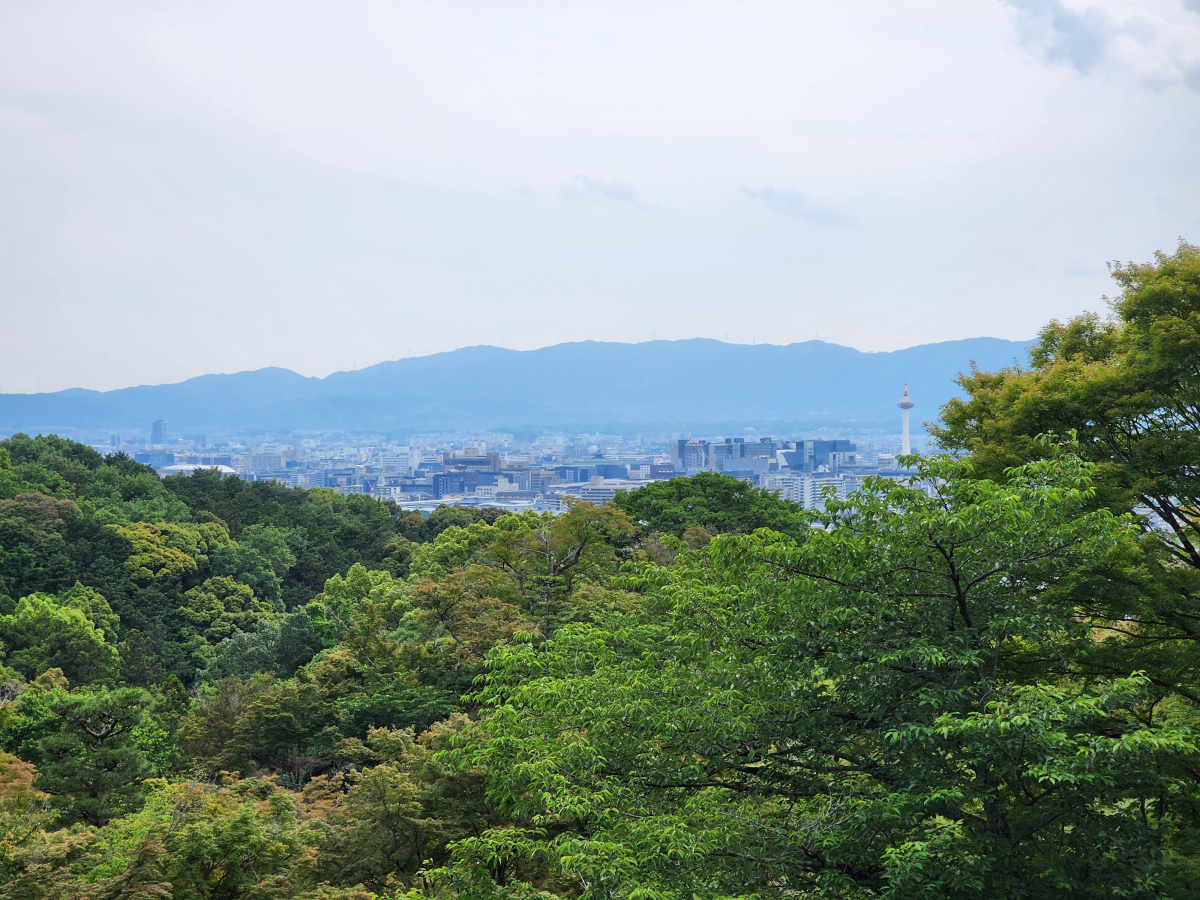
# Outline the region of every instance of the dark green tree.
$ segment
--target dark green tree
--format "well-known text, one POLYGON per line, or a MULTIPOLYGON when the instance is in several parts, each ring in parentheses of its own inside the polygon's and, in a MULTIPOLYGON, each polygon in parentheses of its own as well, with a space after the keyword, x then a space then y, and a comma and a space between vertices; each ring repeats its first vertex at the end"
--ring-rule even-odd
POLYGON ((33 786, 51 795, 53 805, 59 809, 64 820, 99 825, 138 806, 142 796, 142 783, 154 772, 143 743, 154 743, 156 735, 144 731, 154 703, 145 691, 133 688, 119 688, 67 693, 59 692, 49 695, 45 708, 51 717, 54 731, 36 742, 33 755, 39 773, 33 786))
POLYGON ((710 534, 748 533, 758 528, 767 528, 795 535, 803 534, 803 510, 795 504, 781 499, 775 494, 728 475, 712 472, 701 472, 692 477, 653 482, 635 491, 619 493, 613 503, 639 525, 643 534, 658 532, 682 537, 688 529, 703 529, 710 534))

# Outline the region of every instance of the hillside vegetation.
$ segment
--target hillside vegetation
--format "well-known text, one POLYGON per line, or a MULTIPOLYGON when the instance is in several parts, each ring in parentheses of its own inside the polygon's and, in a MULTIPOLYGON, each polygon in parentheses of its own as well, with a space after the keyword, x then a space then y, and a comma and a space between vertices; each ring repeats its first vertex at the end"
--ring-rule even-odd
POLYGON ((969 374, 939 424, 942 445, 968 454, 915 460, 912 483, 879 482, 813 513, 720 475, 672 481, 556 516, 442 508, 427 518, 367 499, 204 474, 159 480, 150 469, 53 436, 0 441, 0 898, 197 898, 263 900, 555 898, 1181 898, 1200 898, 1200 602, 1200 250, 1186 245, 1148 265, 1119 267, 1114 315, 1047 326, 1027 367, 969 374))

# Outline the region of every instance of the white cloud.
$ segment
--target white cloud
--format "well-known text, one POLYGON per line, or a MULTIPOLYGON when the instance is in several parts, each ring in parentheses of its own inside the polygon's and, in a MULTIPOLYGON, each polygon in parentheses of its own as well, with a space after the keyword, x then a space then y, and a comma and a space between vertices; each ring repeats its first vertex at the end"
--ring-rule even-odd
POLYGON ((1104 10, 1093 7, 1074 10, 1059 0, 1005 0, 1022 13, 1019 26, 1022 40, 1039 48, 1048 61, 1067 61, 1080 73, 1086 74, 1100 62, 1116 30, 1113 22, 1104 10))
POLYGON ((1066 63, 1082 74, 1089 74, 1099 67, 1108 66, 1129 73, 1153 88, 1182 83, 1198 91, 1197 77, 1200 72, 1200 22, 1186 11, 1200 12, 1200 0, 1111 0, 1101 3, 1078 0, 1004 0, 1017 14, 1017 28, 1021 41, 1048 61, 1066 63))

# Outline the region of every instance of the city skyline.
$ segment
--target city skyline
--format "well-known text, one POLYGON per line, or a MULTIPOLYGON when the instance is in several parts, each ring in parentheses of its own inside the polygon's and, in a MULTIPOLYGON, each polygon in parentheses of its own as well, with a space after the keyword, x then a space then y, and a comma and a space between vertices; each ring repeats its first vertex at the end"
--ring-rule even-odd
MULTIPOLYGON (((544 431, 410 435, 404 438, 375 435, 345 436, 223 435, 214 440, 203 433, 169 437, 169 423, 156 419, 144 436, 113 433, 92 446, 104 456, 120 452, 153 469, 163 478, 204 473, 273 482, 295 489, 319 488, 395 502, 403 509, 429 513, 440 506, 484 507, 512 512, 562 512, 575 500, 608 503, 621 491, 635 491, 655 482, 716 472, 765 489, 808 509, 823 508, 828 490, 843 498, 871 475, 905 480, 911 473, 897 458, 911 452, 906 415, 902 437, 884 434, 832 437, 783 433, 759 434, 752 427, 735 436, 652 433, 633 436, 574 434, 544 431)), ((921 435, 922 453, 932 448, 921 435)))

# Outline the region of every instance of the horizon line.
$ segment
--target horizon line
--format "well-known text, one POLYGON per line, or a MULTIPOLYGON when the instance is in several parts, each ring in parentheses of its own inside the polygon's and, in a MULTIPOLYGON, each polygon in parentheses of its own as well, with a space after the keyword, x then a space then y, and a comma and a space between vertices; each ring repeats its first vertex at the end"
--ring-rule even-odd
POLYGON ((903 352, 923 347, 982 340, 994 340, 1006 343, 1030 345, 1036 341, 1036 337, 1024 340, 1000 338, 988 334, 970 337, 926 342, 888 350, 861 350, 855 347, 817 338, 780 344, 769 342, 747 343, 704 337, 651 339, 643 341, 607 341, 591 339, 564 341, 528 349, 518 349, 488 344, 472 344, 420 355, 412 355, 380 360, 359 368, 333 370, 325 375, 304 375, 289 368, 270 364, 251 369, 193 375, 178 381, 131 384, 115 388, 99 389, 76 386, 50 391, 0 393, 0 397, 25 397, 48 396, 74 391, 102 394, 141 388, 173 386, 208 378, 217 378, 271 371, 286 372, 307 380, 321 381, 337 375, 351 374, 384 365, 451 355, 473 350, 494 350, 515 354, 534 353, 559 347, 587 344, 597 344, 621 346, 641 346, 649 344, 674 344, 698 342, 714 343, 732 347, 769 347, 782 349, 810 344, 817 344, 849 350, 866 355, 883 355, 903 352))

